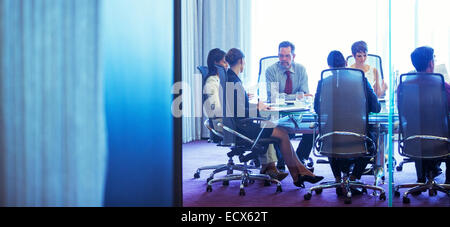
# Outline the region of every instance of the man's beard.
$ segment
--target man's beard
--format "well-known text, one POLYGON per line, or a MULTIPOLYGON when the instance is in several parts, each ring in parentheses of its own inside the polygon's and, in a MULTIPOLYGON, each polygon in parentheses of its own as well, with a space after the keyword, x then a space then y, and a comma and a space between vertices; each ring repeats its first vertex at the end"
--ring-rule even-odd
POLYGON ((291 69, 290 68, 292 63, 290 64, 286 62, 284 63, 280 62, 280 66, 285 70, 291 69))

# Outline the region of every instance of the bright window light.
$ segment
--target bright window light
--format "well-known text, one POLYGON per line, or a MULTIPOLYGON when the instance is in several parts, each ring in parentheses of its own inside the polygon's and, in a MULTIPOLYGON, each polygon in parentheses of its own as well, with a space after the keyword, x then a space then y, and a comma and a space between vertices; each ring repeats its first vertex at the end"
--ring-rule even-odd
POLYGON ((321 71, 328 68, 326 60, 329 52, 333 50, 340 50, 346 57, 351 55, 351 46, 354 42, 362 40, 368 42, 369 53, 380 55, 387 64, 388 32, 388 9, 387 1, 382 2, 370 0, 346 0, 338 1, 332 0, 310 1, 286 0, 259 0, 253 2, 252 21, 252 56, 255 60, 250 63, 253 72, 251 83, 257 83, 257 74, 259 67, 259 59, 266 56, 278 55, 278 44, 283 41, 291 41, 296 47, 296 56, 295 61, 305 66, 309 79, 309 88, 311 93, 315 92, 317 83, 320 78, 321 71))

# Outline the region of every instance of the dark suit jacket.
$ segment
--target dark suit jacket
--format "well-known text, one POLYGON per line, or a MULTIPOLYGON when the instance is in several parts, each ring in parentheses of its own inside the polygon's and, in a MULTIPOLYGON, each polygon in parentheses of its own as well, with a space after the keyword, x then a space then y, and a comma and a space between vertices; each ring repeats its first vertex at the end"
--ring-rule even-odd
POLYGON ((245 90, 242 85, 242 82, 238 76, 230 69, 227 72, 227 82, 232 82, 234 85, 236 89, 234 89, 234 114, 233 116, 238 119, 240 119, 252 117, 257 117, 259 116, 259 112, 257 110, 256 105, 250 105, 249 102, 248 96, 245 90))
MULTIPOLYGON (((364 78, 364 82, 366 86, 366 95, 368 106, 368 112, 377 113, 381 112, 381 106, 375 93, 372 87, 365 77, 364 78)), ((318 83, 314 101, 314 109, 316 113, 319 113, 320 103, 320 97, 321 83, 321 79, 318 83)))
POLYGON ((445 88, 447 96, 447 105, 449 109, 450 107, 450 84, 446 83, 445 84, 445 88))

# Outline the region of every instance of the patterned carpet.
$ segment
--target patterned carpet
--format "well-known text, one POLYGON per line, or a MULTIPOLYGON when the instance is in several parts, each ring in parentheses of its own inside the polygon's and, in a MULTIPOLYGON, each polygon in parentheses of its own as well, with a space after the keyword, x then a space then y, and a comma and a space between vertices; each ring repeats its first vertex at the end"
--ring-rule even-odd
MULTIPOLYGON (((276 193, 276 185, 265 186, 259 180, 245 188, 246 196, 239 196, 239 181, 231 181, 228 186, 223 186, 222 183, 216 183, 212 185, 214 191, 210 192, 206 192, 206 179, 210 176, 211 170, 202 171, 199 179, 194 179, 194 173, 198 167, 209 165, 224 164, 228 159, 226 155, 228 148, 218 147, 214 144, 206 141, 198 141, 189 143, 183 145, 183 206, 188 207, 338 207, 342 206, 365 207, 388 207, 388 199, 384 202, 377 197, 372 195, 373 190, 368 190, 368 194, 354 195, 352 199, 352 204, 348 205, 344 204, 344 198, 337 196, 334 189, 326 189, 319 195, 313 193, 312 199, 308 201, 304 201, 304 195, 313 184, 305 183, 306 189, 299 188, 293 185, 291 176, 282 181, 282 193, 276 193)), ((439 192, 437 196, 430 197, 427 192, 417 196, 410 195, 411 204, 403 204, 401 197, 396 197, 392 196, 392 203, 394 207, 450 207, 450 197, 444 194, 439 192)), ((414 183, 416 180, 415 168, 413 163, 409 163, 404 165, 403 171, 398 172, 394 170, 394 175, 395 183, 414 183)), ((334 181, 329 164, 315 164, 315 174, 320 175, 325 177, 324 181, 334 181)), ((374 180, 374 176, 363 176, 361 180, 365 183, 369 184, 373 184, 374 180)), ((437 182, 442 183, 445 181, 445 164, 441 164, 444 173, 436 178, 437 182)), ((389 199, 387 175, 386 182, 382 186, 385 190, 389 199)), ((397 162, 403 159, 398 155, 397 151, 393 151, 397 162)), ((293 141, 294 148, 298 146, 298 141, 293 141)), ((225 173, 215 175, 217 177, 225 175, 225 173)), ((234 158, 235 163, 238 163, 238 159, 234 158)), ((406 189, 401 189, 402 194, 406 189)), ((311 158, 316 159, 312 154, 311 158)))

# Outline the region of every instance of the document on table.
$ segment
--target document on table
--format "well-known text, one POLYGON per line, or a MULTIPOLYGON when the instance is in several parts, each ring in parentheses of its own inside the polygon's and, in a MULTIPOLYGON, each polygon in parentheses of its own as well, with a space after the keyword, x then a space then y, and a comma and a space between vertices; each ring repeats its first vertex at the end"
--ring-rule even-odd
POLYGON ((310 109, 304 106, 284 106, 280 107, 276 106, 272 106, 270 110, 267 111, 278 112, 286 112, 303 111, 307 111, 310 109))

